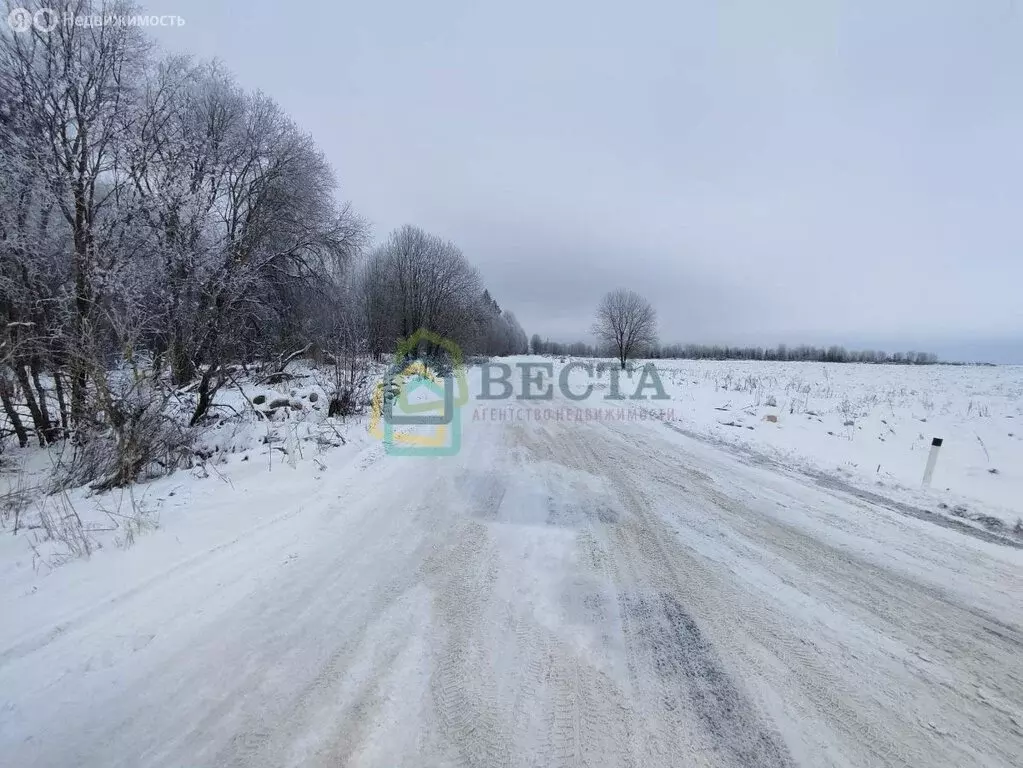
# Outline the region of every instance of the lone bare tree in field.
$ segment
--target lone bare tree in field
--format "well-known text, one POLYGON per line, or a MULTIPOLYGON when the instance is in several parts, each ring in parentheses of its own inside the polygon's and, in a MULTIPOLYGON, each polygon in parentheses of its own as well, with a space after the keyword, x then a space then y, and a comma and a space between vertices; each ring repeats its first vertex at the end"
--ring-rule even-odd
POLYGON ((624 289, 617 289, 606 294, 598 306, 592 333, 616 352, 622 369, 626 368, 626 361, 646 348, 656 342, 656 312, 647 300, 635 292, 624 289))

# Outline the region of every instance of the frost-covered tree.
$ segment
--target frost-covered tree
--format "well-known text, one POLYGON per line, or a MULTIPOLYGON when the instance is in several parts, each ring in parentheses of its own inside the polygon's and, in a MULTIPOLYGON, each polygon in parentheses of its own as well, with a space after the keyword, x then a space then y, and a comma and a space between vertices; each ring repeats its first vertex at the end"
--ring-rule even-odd
MULTIPOLYGON (((161 397, 158 383, 166 366, 172 385, 199 379, 193 422, 202 419, 224 377, 224 362, 271 356, 297 339, 306 339, 364 241, 365 227, 346 205, 337 203, 334 175, 319 149, 268 96, 244 92, 221 67, 180 57, 156 57, 138 26, 57 24, 51 31, 0 29, 0 396, 7 422, 24 445, 31 430, 41 443, 74 433, 83 443, 113 427, 128 435, 127 395, 111 385, 110 369, 127 365, 152 383, 131 392, 136 412, 149 411, 137 397, 161 397)), ((62 1, 44 3, 59 15, 134 14, 139 10, 126 2, 62 1)), ((116 476, 119 483, 135 471, 130 462, 116 476)), ((43 5, 28 2, 30 13, 43 5)))
POLYGON ((129 148, 134 204, 159 257, 153 268, 161 279, 157 305, 165 329, 153 342, 157 353, 167 352, 175 381, 180 383, 200 375, 199 402, 192 421, 202 418, 214 393, 224 380, 220 370, 226 359, 269 354, 277 341, 297 342, 307 336, 302 324, 316 298, 315 284, 340 281, 362 241, 363 226, 347 207, 335 203, 333 174, 322 154, 269 97, 244 93, 216 66, 191 67, 187 62, 171 60, 162 66, 149 84, 146 126, 155 126, 134 136, 129 148))
MULTIPOLYGON (((138 441, 168 438, 166 399, 178 388, 194 399, 188 421, 195 426, 207 417, 217 391, 230 381, 229 367, 258 360, 285 361, 313 348, 347 361, 346 380, 356 380, 361 358, 389 354, 399 340, 423 327, 457 342, 466 352, 513 353, 526 349, 526 337, 516 319, 486 295, 477 270, 454 244, 410 225, 397 230, 366 258, 367 227, 339 197, 336 179, 323 153, 271 97, 243 90, 221 65, 157 53, 138 26, 59 24, 49 31, 0 29, 0 420, 20 444, 52 442, 72 435, 83 445, 117 443, 116 466, 97 458, 104 486, 129 482, 155 452, 138 441)), ((138 14, 141 9, 121 0, 25 0, 29 13, 47 6, 60 18, 138 14)))
MULTIPOLYGON (((23 34, 6 29, 0 36, 0 101, 7 106, 3 143, 14 148, 20 163, 24 163, 37 189, 45 191, 46 199, 38 201, 44 212, 62 220, 66 244, 68 281, 63 309, 67 314, 65 352, 70 373, 72 419, 77 425, 85 421, 87 379, 96 362, 84 356, 104 324, 102 294, 108 293, 124 256, 120 234, 125 221, 116 214, 124 178, 118 163, 118 141, 134 117, 133 108, 140 77, 148 59, 148 43, 138 28, 121 25, 82 26, 62 23, 45 32, 33 27, 23 34)), ((130 4, 116 2, 101 4, 82 0, 27 2, 28 11, 48 8, 62 17, 67 13, 86 15, 98 10, 126 14, 138 10, 130 4)))
POLYGON ((628 359, 636 356, 655 343, 657 338, 656 323, 656 312, 646 299, 633 291, 622 289, 617 289, 605 295, 598 306, 593 329, 594 335, 610 348, 617 357, 623 370, 628 359))

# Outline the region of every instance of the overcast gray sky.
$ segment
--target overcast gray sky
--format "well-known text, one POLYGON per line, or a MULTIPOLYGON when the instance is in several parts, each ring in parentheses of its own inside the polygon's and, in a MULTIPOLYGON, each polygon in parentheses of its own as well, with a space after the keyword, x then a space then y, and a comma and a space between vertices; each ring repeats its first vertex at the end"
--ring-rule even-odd
POLYGON ((640 291, 658 308, 662 340, 745 343, 802 342, 929 349, 948 356, 1023 361, 1023 8, 1010 0, 656 2, 421 0, 406 2, 148 0, 150 11, 182 15, 186 26, 156 31, 164 47, 222 59, 244 85, 273 95, 326 151, 340 178, 343 195, 372 223, 376 240, 401 223, 412 222, 456 242, 479 268, 498 301, 516 313, 528 333, 565 339, 586 337, 599 295, 619 285, 640 291))

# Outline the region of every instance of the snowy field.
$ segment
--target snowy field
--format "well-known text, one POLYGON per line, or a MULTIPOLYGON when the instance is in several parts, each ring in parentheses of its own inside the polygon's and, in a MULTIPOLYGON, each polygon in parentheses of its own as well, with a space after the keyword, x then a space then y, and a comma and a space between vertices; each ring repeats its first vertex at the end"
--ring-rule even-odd
POLYGON ((674 365, 667 377, 674 382, 684 418, 691 418, 698 429, 772 453, 785 462, 800 463, 906 496, 927 506, 954 512, 998 530, 1018 523, 1023 507, 1023 367, 879 366, 851 364, 712 364, 674 365), (930 492, 919 490, 927 456, 934 436, 943 439, 930 492), (775 413, 778 423, 764 422, 764 415, 775 413), (729 421, 743 425, 744 430, 721 425, 729 421))
POLYGON ((680 427, 761 454, 784 465, 837 476, 862 487, 918 505, 937 514, 950 515, 997 532, 1011 533, 1023 513, 1023 366, 915 366, 727 361, 657 361, 652 361, 659 371, 680 427), (927 458, 934 437, 943 439, 930 490, 920 487, 927 458))
MULTIPOLYGON (((31 496, 16 537, 7 518, 0 552, 0 753, 10 765, 167 766, 732 766, 1014 766, 1023 750, 1023 686, 1017 673, 1023 645, 1023 547, 1013 531, 1020 479, 1020 369, 659 362, 669 400, 652 404, 671 418, 618 418, 637 404, 605 401, 606 377, 587 401, 474 400, 464 410, 461 451, 445 458, 395 458, 367 433, 367 420, 328 420, 316 377, 222 392, 225 419, 204 433, 195 467, 122 491, 31 496), (917 488, 932 435, 946 439, 931 491, 917 488), (89 544, 47 536, 48 526, 80 516, 89 544), (858 488, 904 500, 903 507, 858 494, 858 488), (268 419, 246 417, 249 402, 273 415, 268 419), (593 418, 551 419, 551 414, 581 411, 593 418)), ((36 449, 8 452, 1 493, 45 484, 54 457, 36 449)), ((557 379, 566 361, 520 357, 506 362, 551 362, 557 379)), ((591 382, 578 368, 568 376, 575 392, 591 382)), ((481 371, 472 370, 469 389, 478 394, 481 371)))

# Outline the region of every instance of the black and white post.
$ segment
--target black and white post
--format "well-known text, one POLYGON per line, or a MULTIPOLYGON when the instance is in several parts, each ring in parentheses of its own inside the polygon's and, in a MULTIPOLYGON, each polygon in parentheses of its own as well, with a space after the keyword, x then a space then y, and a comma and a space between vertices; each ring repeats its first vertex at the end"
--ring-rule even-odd
POLYGON ((933 438, 923 478, 922 485, 925 488, 930 486, 936 463, 939 451, 943 443, 943 438, 933 438))

